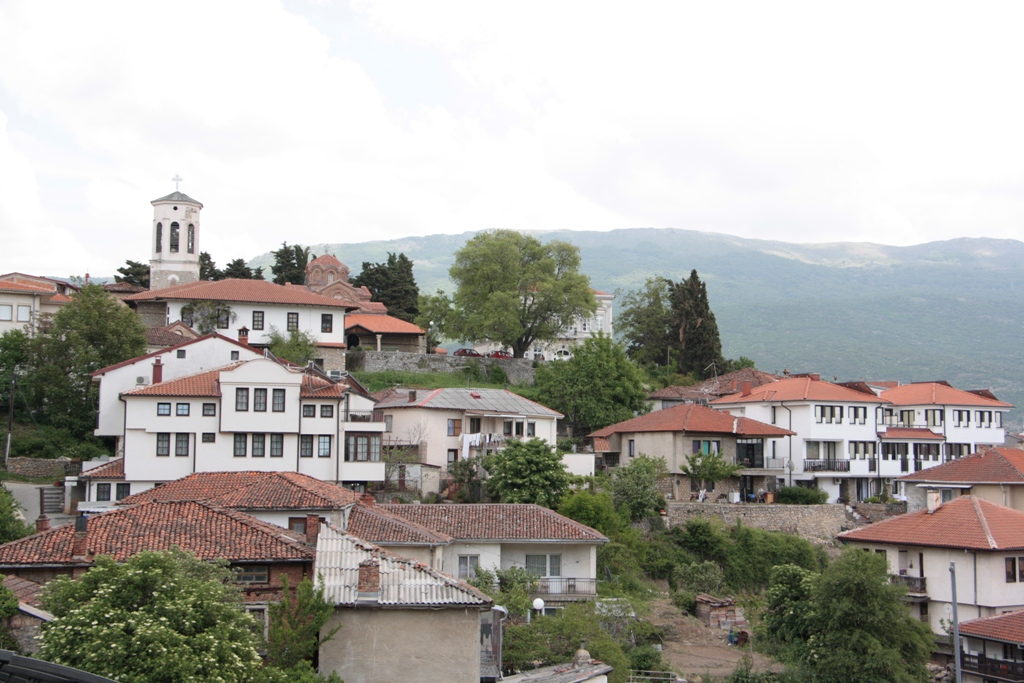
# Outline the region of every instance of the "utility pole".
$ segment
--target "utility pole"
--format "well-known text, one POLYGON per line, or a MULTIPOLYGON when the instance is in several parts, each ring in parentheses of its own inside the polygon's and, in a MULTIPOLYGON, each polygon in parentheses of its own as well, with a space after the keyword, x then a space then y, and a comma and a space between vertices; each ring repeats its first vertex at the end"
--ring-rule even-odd
POLYGON ((950 562, 949 569, 951 577, 952 595, 953 646, 955 669, 955 683, 962 683, 961 656, 958 616, 957 593, 955 562, 950 562))
POLYGON ((17 371, 17 365, 11 370, 11 384, 9 396, 9 402, 8 419, 6 440, 4 460, 4 469, 7 470, 13 429, 14 399, 17 371))

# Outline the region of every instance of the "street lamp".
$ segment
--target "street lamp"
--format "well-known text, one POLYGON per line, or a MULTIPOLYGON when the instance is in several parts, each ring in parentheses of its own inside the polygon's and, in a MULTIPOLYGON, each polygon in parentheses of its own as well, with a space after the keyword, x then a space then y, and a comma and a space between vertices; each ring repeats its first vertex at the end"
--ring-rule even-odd
POLYGON ((533 601, 532 605, 534 609, 538 612, 538 616, 543 615, 543 610, 545 606, 545 601, 541 598, 538 597, 533 601))

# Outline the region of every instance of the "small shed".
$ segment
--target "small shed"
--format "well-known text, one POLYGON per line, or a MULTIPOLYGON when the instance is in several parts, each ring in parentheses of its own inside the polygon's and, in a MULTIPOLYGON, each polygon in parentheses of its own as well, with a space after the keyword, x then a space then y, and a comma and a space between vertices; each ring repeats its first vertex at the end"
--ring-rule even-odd
POLYGON ((735 599, 731 597, 718 598, 705 593, 696 596, 696 604, 697 618, 707 626, 727 630, 745 630, 749 626, 742 609, 736 603, 735 599))

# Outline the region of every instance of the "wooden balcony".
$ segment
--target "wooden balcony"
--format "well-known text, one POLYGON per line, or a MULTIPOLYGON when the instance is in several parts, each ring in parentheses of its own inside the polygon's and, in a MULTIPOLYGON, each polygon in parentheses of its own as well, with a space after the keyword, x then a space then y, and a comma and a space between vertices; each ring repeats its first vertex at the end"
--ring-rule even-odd
POLYGON ((971 672, 987 676, 992 676, 1009 681, 1024 681, 1024 662, 1018 662, 992 659, 984 656, 965 653, 961 655, 962 671, 971 672))

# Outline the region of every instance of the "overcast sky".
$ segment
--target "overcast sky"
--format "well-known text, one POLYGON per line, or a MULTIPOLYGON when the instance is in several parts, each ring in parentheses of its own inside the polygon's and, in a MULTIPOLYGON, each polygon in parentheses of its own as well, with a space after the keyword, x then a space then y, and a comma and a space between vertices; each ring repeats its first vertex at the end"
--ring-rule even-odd
POLYGON ((1020 237, 1024 210, 1023 3, 991 3, 579 2, 212 0, 149 2, 0 0, 0 272, 109 275, 127 259, 149 260, 152 200, 173 191, 172 175, 183 176, 182 191, 203 202, 201 245, 219 263, 268 251, 282 242, 351 242, 497 227, 535 230, 673 227, 800 242, 859 241, 906 244, 963 236, 1020 237))

